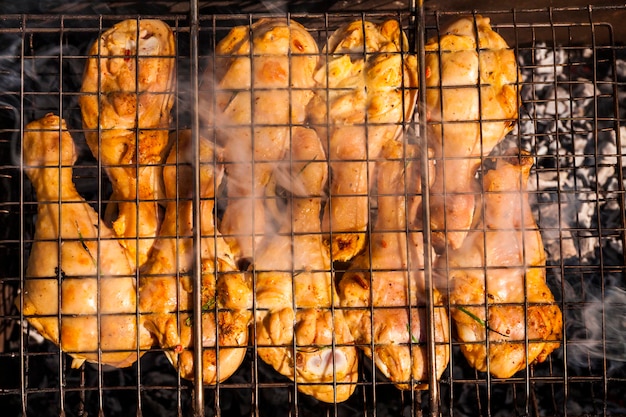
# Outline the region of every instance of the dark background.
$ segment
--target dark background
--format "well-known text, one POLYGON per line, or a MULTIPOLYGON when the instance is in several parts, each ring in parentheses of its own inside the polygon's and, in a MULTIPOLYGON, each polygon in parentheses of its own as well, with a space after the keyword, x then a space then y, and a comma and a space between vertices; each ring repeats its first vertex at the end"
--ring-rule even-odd
MULTIPOLYGON (((478 10, 485 13, 496 10, 527 9, 539 9, 544 12, 551 8, 558 9, 557 16, 562 21, 575 20, 576 12, 565 10, 569 8, 590 7, 595 21, 606 21, 613 24, 616 40, 623 44, 626 38, 626 7, 619 10, 592 10, 597 6, 614 6, 626 3, 613 0, 598 0, 594 1, 576 0, 526 0, 522 1, 508 0, 434 0, 424 2, 425 12, 473 11, 478 10)), ((173 13, 185 14, 189 12, 189 1, 156 0, 152 1, 104 0, 46 0, 42 1, 34 0, 17 1, 9 0, 0 0, 0 14, 17 13, 86 14, 150 14, 173 13)), ((283 12, 318 12, 408 10, 411 0, 340 0, 336 1, 286 0, 243 0, 235 1, 220 0, 216 1, 199 1, 200 13, 212 14, 234 13, 283 12)), ((537 21, 545 21, 545 14, 538 13, 537 21)))

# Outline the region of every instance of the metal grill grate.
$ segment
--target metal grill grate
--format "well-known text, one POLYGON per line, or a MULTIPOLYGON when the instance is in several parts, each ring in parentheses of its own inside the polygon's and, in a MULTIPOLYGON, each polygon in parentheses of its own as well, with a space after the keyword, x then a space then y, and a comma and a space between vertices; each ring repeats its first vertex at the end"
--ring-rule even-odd
MULTIPOLYGON (((321 47, 336 28, 346 21, 359 19, 379 21, 389 17, 397 19, 408 35, 411 53, 425 40, 437 36, 448 23, 467 13, 404 9, 394 11, 283 13, 197 14, 193 3, 191 13, 148 15, 5 15, 0 20, 0 176, 0 285, 2 289, 0 328, 0 401, 5 415, 74 416, 98 415, 111 416, 151 415, 294 416, 489 415, 581 416, 626 414, 626 350, 625 233, 623 160, 626 111, 626 49, 614 35, 611 16, 624 11, 624 6, 481 11, 513 49, 519 63, 522 104, 515 128, 493 152, 496 156, 513 147, 528 151, 535 161, 528 180, 532 213, 542 234, 547 260, 547 282, 563 314, 563 341, 544 363, 533 365, 509 378, 498 378, 471 369, 461 352, 461 342, 450 338, 450 362, 438 383, 423 391, 400 391, 377 371, 372 360, 359 352, 359 381, 355 391, 344 403, 326 404, 298 392, 298 384, 282 376, 257 357, 258 345, 251 336, 242 365, 225 381, 204 388, 180 377, 159 348, 151 348, 140 360, 124 370, 88 363, 72 370, 70 357, 34 331, 14 303, 22 307, 25 271, 33 243, 37 208, 34 190, 23 169, 22 140, 26 124, 52 111, 65 119, 80 152, 72 175, 80 193, 100 214, 111 201, 111 184, 103 168, 87 149, 78 101, 88 48, 101 33, 123 19, 158 18, 171 25, 176 37, 176 79, 172 131, 204 124, 203 108, 193 104, 204 93, 201 75, 212 63, 215 45, 236 25, 252 23, 262 17, 287 17, 304 25, 321 47)), ((414 119, 402 122, 411 141, 420 142, 426 134, 424 117, 417 112, 414 119)), ((194 319, 202 317, 202 300, 196 297, 194 319)), ((335 262, 331 271, 340 277, 347 266, 335 262)), ((417 341, 435 349, 434 340, 417 341)), ((492 158, 484 157, 485 168, 494 163, 492 158)), ((438 282, 435 270, 430 284, 438 282)))

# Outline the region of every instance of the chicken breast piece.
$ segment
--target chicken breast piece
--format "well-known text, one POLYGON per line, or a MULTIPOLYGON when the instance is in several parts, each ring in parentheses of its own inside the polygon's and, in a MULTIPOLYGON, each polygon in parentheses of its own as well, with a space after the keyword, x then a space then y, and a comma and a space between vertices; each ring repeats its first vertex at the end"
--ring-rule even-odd
POLYGON ((364 248, 369 215, 368 191, 375 178, 373 160, 377 158, 384 143, 399 136, 403 129, 403 124, 411 118, 417 94, 417 61, 415 56, 408 53, 408 42, 397 20, 387 20, 379 24, 358 19, 343 26, 333 33, 324 49, 326 59, 322 60, 315 76, 319 90, 309 106, 309 112, 312 125, 318 132, 329 158, 332 175, 330 186, 330 201, 325 207, 322 228, 329 235, 332 259, 336 261, 348 261, 364 248))
MULTIPOLYGON (((133 19, 120 22, 102 34, 91 46, 84 74, 79 101, 87 142, 93 154, 102 164, 111 180, 113 191, 111 207, 116 205, 117 213, 110 215, 114 218, 113 227, 127 251, 131 265, 141 266, 146 260, 158 231, 159 222, 157 201, 161 196, 161 165, 169 138, 170 112, 174 102, 175 56, 175 40, 171 29, 164 22, 148 19, 138 21, 133 19)), ((108 209, 109 213, 116 211, 108 209)))
POLYGON ((498 378, 508 378, 526 366, 526 354, 529 364, 544 361, 551 352, 559 347, 562 334, 562 314, 546 282, 545 255, 541 235, 533 218, 526 188, 533 160, 524 153, 520 158, 516 155, 498 159, 496 168, 484 174, 484 201, 478 203, 475 223, 460 249, 449 252, 447 266, 443 257, 437 260, 437 267, 444 275, 447 271, 450 288, 450 307, 458 337, 463 343, 460 348, 471 365, 479 371, 488 371, 498 378))
POLYGON ((79 367, 85 360, 120 367, 130 366, 152 343, 152 337, 140 320, 138 325, 136 303, 136 285, 133 271, 127 260, 124 250, 112 230, 106 227, 92 208, 78 193, 72 180, 72 168, 77 156, 74 142, 63 120, 52 114, 26 125, 23 141, 23 150, 25 170, 36 192, 38 205, 34 239, 29 256, 24 285, 23 306, 18 298, 16 303, 30 323, 47 339, 56 344, 73 358, 72 367, 79 367))
POLYGON ((393 140, 384 145, 381 157, 385 158, 377 162, 377 219, 372 231, 368 249, 354 259, 350 267, 339 283, 338 291, 342 306, 352 308, 344 313, 356 342, 375 363, 378 369, 401 389, 428 389, 428 365, 430 360, 435 365, 437 377, 441 375, 447 366, 449 358, 447 313, 442 304, 444 299, 438 291, 434 289, 435 311, 434 321, 436 348, 436 357, 428 358, 427 335, 427 315, 424 276, 424 249, 422 232, 413 225, 407 225, 407 218, 415 217, 414 211, 420 198, 418 161, 415 148, 393 140))
POLYGON ((338 298, 334 287, 328 250, 322 240, 320 224, 321 200, 327 177, 327 165, 323 149, 314 130, 302 128, 294 128, 292 139, 291 157, 286 159, 279 183, 291 196, 278 234, 263 241, 253 264, 256 275, 256 337, 259 357, 282 374, 297 382, 300 391, 325 402, 340 402, 346 400, 354 391, 358 377, 357 351, 342 311, 338 308, 338 298))
MULTIPOLYGON (((178 140, 167 158, 167 164, 163 170, 167 203, 165 215, 160 232, 149 259, 142 269, 140 283, 140 311, 145 314, 147 327, 154 333, 169 359, 179 371, 182 378, 193 379, 194 375, 192 306, 193 298, 192 270, 194 265, 193 224, 193 173, 191 164, 193 153, 189 131, 183 131, 178 133, 178 140)), ((248 338, 248 327, 252 319, 252 291, 250 275, 237 270, 230 248, 214 226, 215 189, 221 183, 222 169, 215 165, 218 159, 211 143, 201 137, 199 143, 200 161, 201 235, 202 289, 203 383, 214 384, 230 377, 239 367, 245 355, 248 338), (216 348, 219 344, 219 354, 216 348)))
POLYGON ((290 137, 290 125, 302 125, 305 121, 305 109, 312 95, 313 74, 319 58, 316 42, 303 26, 292 20, 275 18, 259 20, 250 26, 237 26, 216 46, 214 67, 210 66, 205 79, 212 93, 207 96, 205 108, 211 109, 215 103, 215 112, 207 111, 209 123, 215 127, 218 139, 223 146, 227 180, 227 204, 219 228, 233 248, 236 257, 250 260, 253 256, 255 248, 265 234, 274 230, 265 208, 266 188, 271 178, 274 167, 288 152, 290 137))
POLYGON ((434 247, 440 254, 448 244, 452 250, 460 247, 473 221, 474 201, 479 188, 474 178, 483 156, 488 155, 513 127, 517 118, 519 100, 518 83, 519 79, 516 59, 513 51, 502 37, 491 29, 489 17, 475 16, 462 18, 448 26, 441 35, 430 40, 425 46, 426 96, 429 144, 434 150, 437 163, 435 182, 431 188, 430 202, 432 238, 434 247))

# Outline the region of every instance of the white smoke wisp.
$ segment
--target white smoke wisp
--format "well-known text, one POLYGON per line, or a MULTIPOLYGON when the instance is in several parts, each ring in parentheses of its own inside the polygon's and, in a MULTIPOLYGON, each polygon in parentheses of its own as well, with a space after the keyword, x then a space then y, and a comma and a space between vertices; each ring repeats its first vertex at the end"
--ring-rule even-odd
POLYGON ((262 18, 251 24, 233 28, 223 37, 216 35, 218 42, 201 75, 199 100, 201 121, 215 141, 223 147, 225 174, 225 193, 219 196, 223 209, 218 228, 229 242, 237 248, 237 257, 243 259, 253 258, 253 254, 261 241, 269 241, 277 232, 277 224, 282 222, 284 206, 280 192, 298 193, 283 167, 289 162, 292 136, 306 125, 306 107, 312 96, 314 83, 313 74, 318 61, 318 46, 311 34, 298 22, 286 19, 262 18))
POLYGON ((20 99, 18 95, 21 90, 21 81, 19 57, 21 53, 21 44, 19 38, 14 41, 10 41, 0 58, 0 90, 6 94, 0 95, 0 116, 2 120, 3 128, 13 132, 8 139, 11 144, 11 162, 15 165, 19 165, 20 161, 20 140, 18 132, 20 127, 20 99), (13 92, 17 94, 9 94, 13 92))
POLYGON ((570 367, 588 368, 592 362, 606 360, 613 363, 608 363, 608 374, 615 367, 622 367, 621 363, 626 362, 626 289, 613 283, 613 279, 607 279, 605 283, 606 287, 602 293, 600 286, 584 289, 585 297, 584 303, 575 303, 575 307, 566 312, 566 326, 567 362, 570 367))
MULTIPOLYGON (((4 48, 0 57, 0 117, 3 129, 10 133, 9 140, 11 144, 11 163, 20 166, 20 156, 21 138, 19 134, 20 128, 31 121, 42 117, 49 112, 59 114, 69 112, 65 109, 75 108, 76 97, 64 94, 64 89, 69 88, 72 92, 77 91, 78 87, 69 81, 74 75, 82 73, 82 61, 70 59, 63 59, 64 56, 80 56, 80 46, 66 44, 61 47, 54 43, 42 45, 40 49, 34 47, 23 45, 24 41, 21 37, 2 37, 0 41, 4 48), (61 80, 60 67, 63 72, 72 75, 61 80)), ((62 115, 69 120, 76 119, 77 114, 62 115)))

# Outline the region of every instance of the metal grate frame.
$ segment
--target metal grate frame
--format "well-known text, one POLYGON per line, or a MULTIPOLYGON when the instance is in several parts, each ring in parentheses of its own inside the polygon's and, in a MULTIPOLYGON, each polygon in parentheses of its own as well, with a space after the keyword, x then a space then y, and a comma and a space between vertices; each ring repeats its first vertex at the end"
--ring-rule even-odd
MULTIPOLYGON (((626 415, 626 326, 623 319, 626 312, 626 229, 623 156, 626 148, 622 141, 626 132, 626 48, 614 36, 612 24, 603 19, 614 11, 624 11, 624 6, 606 7, 523 9, 452 12, 415 9, 277 13, 204 13, 192 1, 189 13, 165 13, 156 15, 32 14, 5 15, 0 20, 0 195, 0 284, 2 296, 0 327, 0 399, 3 415, 74 416, 178 416, 182 415, 261 416, 410 416, 433 415, 553 416, 626 415), (324 404, 297 392, 295 385, 257 358, 252 340, 242 367, 229 379, 213 387, 202 387, 180 378, 158 349, 151 350, 130 368, 120 370, 87 364, 78 369, 70 369, 71 360, 55 346, 39 337, 13 303, 21 287, 33 238, 36 207, 33 190, 23 171, 20 146, 25 124, 51 111, 65 118, 81 153, 73 172, 79 191, 92 206, 102 211, 111 186, 85 144, 77 101, 89 44, 113 24, 124 19, 159 18, 174 28, 177 41, 177 102, 173 109, 174 130, 201 125, 201 109, 197 107, 198 79, 211 57, 214 45, 235 25, 249 23, 263 16, 286 16, 306 26, 321 45, 339 24, 350 19, 398 18, 408 35, 413 52, 418 51, 424 40, 436 35, 446 23, 469 12, 490 17, 495 29, 514 47, 521 71, 522 106, 517 126, 498 149, 516 146, 531 153, 535 161, 529 184, 533 214, 541 230, 548 258, 547 279, 565 319, 562 346, 544 362, 503 380, 472 370, 467 364, 456 341, 450 341, 451 361, 440 381, 427 391, 401 392, 375 372, 372 361, 361 355, 359 384, 355 393, 344 404, 324 404)), ((416 141, 423 140, 425 122, 417 111, 415 119, 405 123, 416 141)), ((202 314, 199 302, 195 313, 202 314)))

